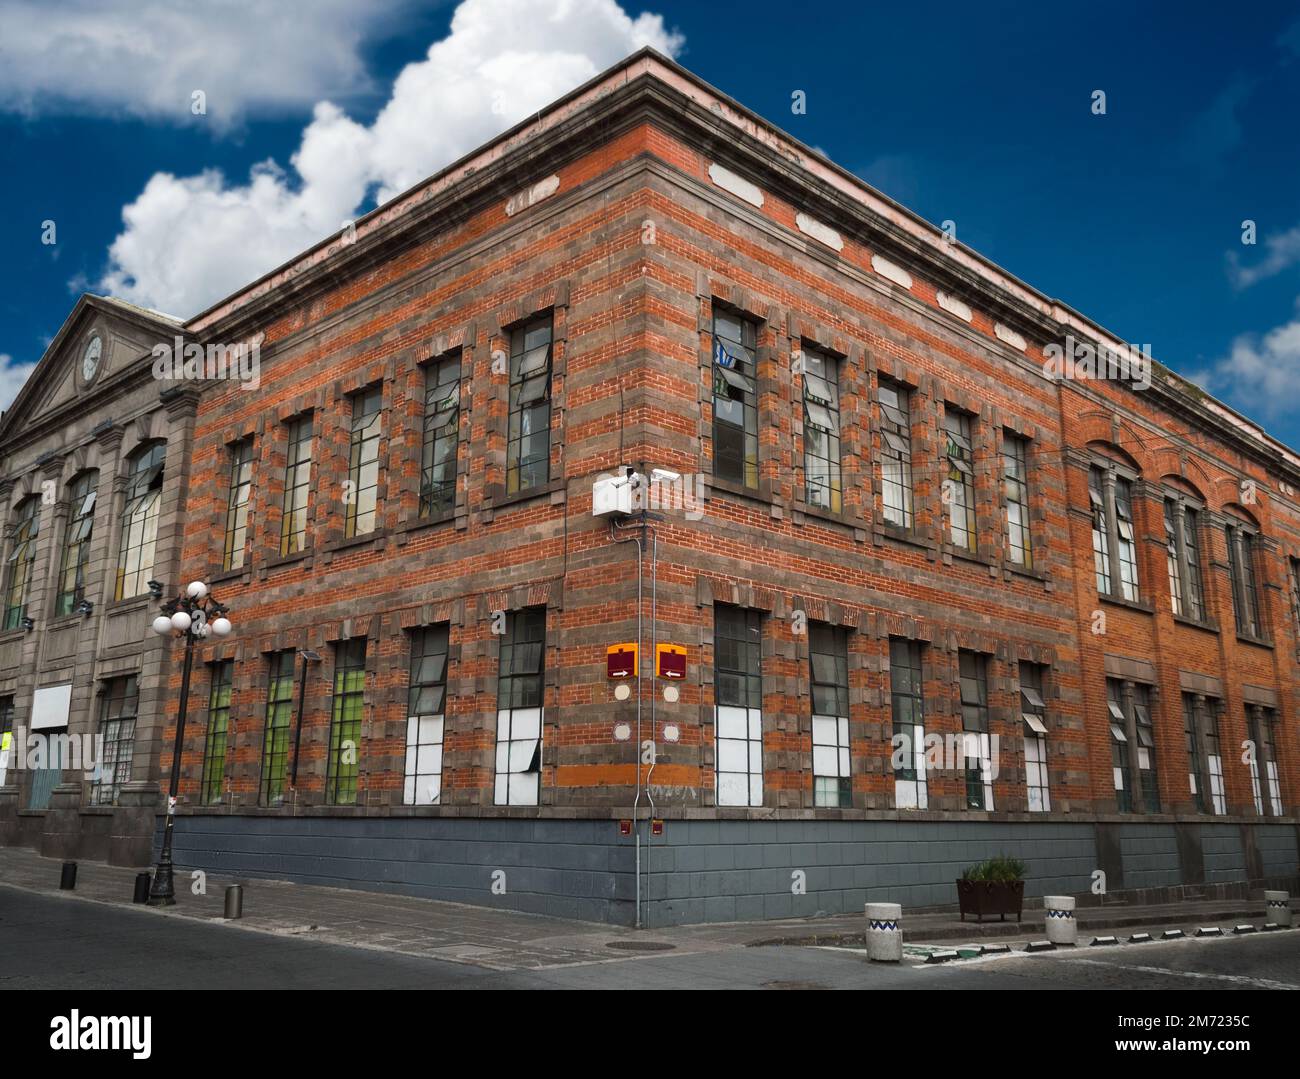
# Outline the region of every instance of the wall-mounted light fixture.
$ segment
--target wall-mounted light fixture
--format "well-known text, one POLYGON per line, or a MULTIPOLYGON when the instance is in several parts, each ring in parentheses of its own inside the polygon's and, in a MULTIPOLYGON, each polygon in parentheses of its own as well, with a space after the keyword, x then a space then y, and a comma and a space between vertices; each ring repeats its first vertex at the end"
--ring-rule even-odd
POLYGON ((147 583, 150 595, 155 600, 160 599, 164 590, 164 583, 156 580, 151 579, 147 583))
POLYGON ((83 615, 88 617, 92 614, 94 607, 93 603, 88 600, 84 599, 79 602, 76 610, 83 615))

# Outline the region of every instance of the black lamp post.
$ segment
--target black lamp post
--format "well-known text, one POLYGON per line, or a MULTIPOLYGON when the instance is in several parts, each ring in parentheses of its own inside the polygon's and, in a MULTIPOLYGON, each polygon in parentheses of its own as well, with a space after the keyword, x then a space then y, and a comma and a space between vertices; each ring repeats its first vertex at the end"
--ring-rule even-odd
POLYGON ((211 635, 226 637, 233 627, 226 615, 229 609, 218 602, 204 582, 196 581, 189 584, 184 593, 161 606, 161 613, 153 622, 153 630, 160 635, 183 634, 185 638, 185 652, 163 842, 158 864, 150 889, 148 905, 175 905, 172 854, 173 836, 193 654, 195 642, 211 635))

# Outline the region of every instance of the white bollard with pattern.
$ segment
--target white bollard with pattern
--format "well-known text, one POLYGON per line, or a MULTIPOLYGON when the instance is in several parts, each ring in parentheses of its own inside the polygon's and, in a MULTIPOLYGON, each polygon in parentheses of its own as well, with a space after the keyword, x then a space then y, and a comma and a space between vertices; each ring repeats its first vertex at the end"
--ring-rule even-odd
POLYGON ((1072 896, 1044 896, 1044 903, 1047 939, 1052 943, 1058 945, 1075 945, 1077 941, 1077 923, 1075 917, 1076 899, 1072 896))
POLYGON ((1277 890, 1265 890, 1264 895, 1266 906, 1265 918, 1266 922, 1288 927, 1292 925, 1292 913, 1289 906, 1289 892, 1277 890))
POLYGON ((892 903, 868 903, 865 907, 868 926, 866 937, 868 956, 870 960, 889 962, 901 962, 903 938, 901 927, 901 905, 892 903))

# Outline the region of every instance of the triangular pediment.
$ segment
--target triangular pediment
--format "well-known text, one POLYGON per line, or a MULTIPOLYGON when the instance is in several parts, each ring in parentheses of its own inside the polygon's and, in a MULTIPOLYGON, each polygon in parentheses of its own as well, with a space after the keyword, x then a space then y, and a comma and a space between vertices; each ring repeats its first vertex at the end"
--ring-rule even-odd
POLYGON ((80 298, 0 422, 0 439, 4 439, 81 400, 91 403, 96 396, 109 391, 123 372, 148 361, 153 349, 159 342, 169 342, 182 330, 178 320, 113 299, 86 294, 80 298))

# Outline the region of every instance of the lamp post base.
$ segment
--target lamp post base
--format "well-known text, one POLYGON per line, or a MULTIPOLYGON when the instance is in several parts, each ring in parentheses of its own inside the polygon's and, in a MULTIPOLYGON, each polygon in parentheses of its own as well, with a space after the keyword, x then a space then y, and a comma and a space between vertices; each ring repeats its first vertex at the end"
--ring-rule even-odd
POLYGON ((150 888, 147 904, 151 906, 168 906, 175 905, 173 870, 171 862, 160 863, 154 875, 150 888))

